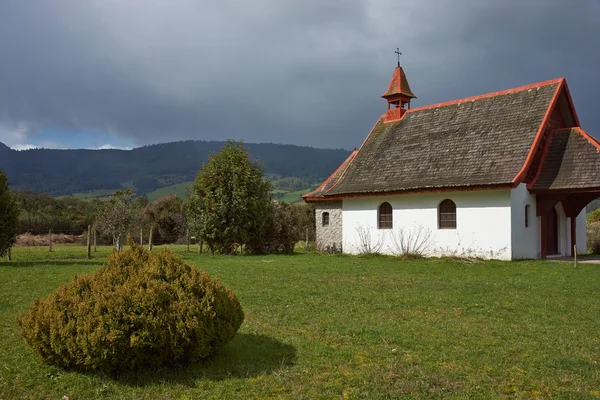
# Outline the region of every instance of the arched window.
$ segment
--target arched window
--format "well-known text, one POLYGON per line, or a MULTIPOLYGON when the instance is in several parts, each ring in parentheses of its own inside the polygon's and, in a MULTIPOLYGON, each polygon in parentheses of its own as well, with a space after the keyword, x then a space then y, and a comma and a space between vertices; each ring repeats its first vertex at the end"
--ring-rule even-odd
POLYGON ((438 225, 439 229, 456 229, 456 206, 454 202, 449 199, 445 199, 439 204, 438 209, 438 225))
POLYGON ((526 205, 525 206, 525 226, 526 228, 529 227, 529 221, 530 205, 528 204, 526 205))
POLYGON ((322 226, 329 226, 329 212, 324 212, 322 215, 322 226))
POLYGON ((393 229, 393 211, 392 207, 388 202, 384 202, 379 206, 378 213, 378 229, 393 229))

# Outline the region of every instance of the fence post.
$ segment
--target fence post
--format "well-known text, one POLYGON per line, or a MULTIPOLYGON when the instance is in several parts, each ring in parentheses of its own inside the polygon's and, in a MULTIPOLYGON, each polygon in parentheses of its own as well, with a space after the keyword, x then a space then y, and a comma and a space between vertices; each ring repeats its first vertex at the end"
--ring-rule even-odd
POLYGON ((52 252, 52 228, 50 228, 49 233, 49 250, 47 251, 52 252))
POLYGON ((91 259, 91 236, 92 232, 91 225, 88 225, 87 245, 87 259, 91 259))
POLYGON ((94 252, 97 252, 97 237, 98 233, 95 227, 94 226, 93 233, 93 238, 94 252))
POLYGON ((203 242, 202 238, 198 239, 197 238, 198 246, 198 255, 201 255, 203 250, 203 242))
POLYGON ((12 256, 11 252, 12 248, 11 246, 8 250, 7 257, 8 257, 8 261, 11 261, 12 260, 12 256))
POLYGON ((152 240, 153 242, 153 230, 154 226, 152 224, 150 228, 149 239, 149 250, 152 251, 153 245, 152 240))
POLYGON ((189 228, 190 227, 186 228, 186 234, 187 248, 188 253, 190 250, 190 239, 189 228))
POLYGON ((307 226, 306 231, 306 236, 305 245, 305 249, 308 249, 309 239, 309 229, 307 226))
POLYGON ((143 228, 141 228, 140 231, 140 245, 143 246, 143 228))

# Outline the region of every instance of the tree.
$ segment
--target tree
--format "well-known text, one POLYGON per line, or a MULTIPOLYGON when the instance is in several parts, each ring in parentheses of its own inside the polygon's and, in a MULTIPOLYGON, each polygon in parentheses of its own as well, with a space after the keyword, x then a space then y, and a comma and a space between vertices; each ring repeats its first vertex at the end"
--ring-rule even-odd
POLYGON ((9 186, 8 179, 2 170, 0 172, 0 257, 7 255, 13 245, 16 241, 19 227, 18 221, 20 210, 16 201, 9 191, 8 186, 9 186))
POLYGON ((163 242, 173 243, 185 234, 186 226, 185 216, 182 202, 175 193, 174 195, 165 196, 157 200, 152 204, 148 204, 143 210, 144 216, 153 224, 158 228, 158 233, 163 242))
POLYGON ((265 250, 268 219, 271 212, 271 183, 263 179, 263 169, 260 164, 249 160, 247 151, 242 144, 230 140, 220 151, 211 156, 207 164, 203 165, 197 176, 187 203, 187 214, 191 230, 208 245, 211 250, 226 253, 233 252, 233 243, 251 245, 253 251, 261 252, 265 250))
POLYGON ((98 229, 103 232, 112 236, 114 244, 118 253, 121 249, 124 237, 134 220, 134 209, 132 201, 133 192, 130 188, 125 190, 117 190, 107 203, 100 203, 100 209, 98 210, 97 225, 98 229))

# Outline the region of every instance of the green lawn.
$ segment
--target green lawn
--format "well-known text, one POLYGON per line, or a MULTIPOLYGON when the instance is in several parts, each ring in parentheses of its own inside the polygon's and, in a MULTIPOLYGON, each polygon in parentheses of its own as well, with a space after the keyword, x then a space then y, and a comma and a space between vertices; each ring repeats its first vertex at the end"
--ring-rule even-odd
POLYGON ((281 398, 482 398, 600 398, 600 265, 582 264, 575 270, 571 264, 539 261, 503 262, 468 262, 456 260, 403 260, 389 257, 298 254, 287 256, 199 256, 179 245, 172 248, 185 259, 217 276, 239 296, 247 317, 237 337, 214 358, 204 363, 183 367, 125 374, 117 378, 65 371, 43 364, 20 339, 15 320, 35 297, 44 296, 74 276, 97 269, 110 249, 101 247, 94 260, 77 259, 85 254, 84 247, 56 246, 51 254, 44 248, 15 248, 13 262, 0 261, 0 399, 59 399, 66 394, 71 400, 102 398, 112 399, 281 398))

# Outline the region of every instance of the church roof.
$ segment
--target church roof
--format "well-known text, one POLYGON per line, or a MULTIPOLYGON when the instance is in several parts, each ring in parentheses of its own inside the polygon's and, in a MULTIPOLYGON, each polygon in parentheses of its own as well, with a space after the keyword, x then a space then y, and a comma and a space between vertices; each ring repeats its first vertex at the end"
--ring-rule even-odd
POLYGON ((554 131, 545 150, 542 167, 537 178, 529 187, 531 191, 585 189, 600 188, 600 143, 580 128, 561 129, 554 131))
POLYGON ((417 98, 412 92, 409 85, 407 78, 402 67, 398 66, 394 71, 392 78, 389 85, 388 90, 381 96, 385 98, 395 95, 401 94, 406 96, 410 98, 417 98))
POLYGON ((539 147, 551 113, 566 85, 564 78, 507 90, 408 110, 398 120, 386 122, 385 115, 379 119, 361 147, 318 189, 303 197, 308 201, 324 200, 360 195, 443 190, 468 190, 479 187, 511 187, 523 180, 524 174, 532 163, 537 167, 536 151, 539 147))
POLYGON ((304 197, 318 197, 322 196, 334 186, 339 180, 343 175, 352 161, 356 155, 358 151, 355 149, 333 174, 326 180, 315 190, 303 196, 304 197))

